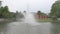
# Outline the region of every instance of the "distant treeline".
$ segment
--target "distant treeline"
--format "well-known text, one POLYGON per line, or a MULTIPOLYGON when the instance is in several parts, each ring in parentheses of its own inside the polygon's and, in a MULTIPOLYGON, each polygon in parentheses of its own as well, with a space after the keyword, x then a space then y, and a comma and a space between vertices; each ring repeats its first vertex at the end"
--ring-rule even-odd
POLYGON ((9 11, 9 10, 8 6, 3 6, 5 7, 0 7, 0 18, 13 18, 14 17, 15 19, 15 16, 16 18, 15 13, 9 11))

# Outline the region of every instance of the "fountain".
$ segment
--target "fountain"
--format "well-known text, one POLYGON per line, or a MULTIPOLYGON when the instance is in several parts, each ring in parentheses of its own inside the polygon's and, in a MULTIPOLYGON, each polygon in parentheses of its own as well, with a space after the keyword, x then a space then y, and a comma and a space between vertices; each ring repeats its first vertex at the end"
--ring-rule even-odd
POLYGON ((23 15, 25 16, 24 23, 27 23, 33 25, 38 25, 38 23, 36 22, 33 14, 29 12, 25 12, 27 13, 23 15))

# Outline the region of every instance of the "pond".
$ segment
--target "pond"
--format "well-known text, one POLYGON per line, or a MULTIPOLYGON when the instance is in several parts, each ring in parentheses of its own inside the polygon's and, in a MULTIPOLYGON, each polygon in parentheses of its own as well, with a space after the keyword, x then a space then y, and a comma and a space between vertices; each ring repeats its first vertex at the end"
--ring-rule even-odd
POLYGON ((28 13, 28 14, 25 15, 25 18, 21 19, 18 18, 18 20, 14 22, 10 22, 6 23, 6 22, 0 24, 0 34, 60 34, 60 21, 56 20, 57 21, 47 22, 39 22, 39 23, 35 21, 34 16, 33 15, 28 13))

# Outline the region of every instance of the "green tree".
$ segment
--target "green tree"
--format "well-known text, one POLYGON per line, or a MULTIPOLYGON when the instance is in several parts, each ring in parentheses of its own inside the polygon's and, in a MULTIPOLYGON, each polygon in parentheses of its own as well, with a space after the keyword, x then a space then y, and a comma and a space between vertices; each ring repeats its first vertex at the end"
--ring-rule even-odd
POLYGON ((0 19, 2 17, 3 11, 3 7, 1 7, 0 10, 0 19))
POLYGON ((40 12, 42 11, 38 11, 37 14, 40 15, 45 15, 47 14, 40 12))
POLYGON ((53 16, 60 17, 60 1, 59 0, 57 1, 52 5, 51 9, 50 16, 53 16))
POLYGON ((41 13, 41 11, 38 11, 37 14, 40 15, 41 13))
POLYGON ((5 18, 12 18, 13 16, 9 10, 8 6, 4 6, 6 7, 1 7, 0 10, 0 17, 5 18))
POLYGON ((9 16, 9 11, 8 6, 6 6, 4 7, 2 13, 3 11, 2 15, 6 18, 10 17, 9 16))

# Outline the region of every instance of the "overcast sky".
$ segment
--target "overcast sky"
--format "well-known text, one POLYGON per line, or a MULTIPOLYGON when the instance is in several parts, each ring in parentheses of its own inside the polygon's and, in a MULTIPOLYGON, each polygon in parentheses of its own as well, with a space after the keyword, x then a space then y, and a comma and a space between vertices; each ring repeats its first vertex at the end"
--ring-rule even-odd
POLYGON ((13 12, 17 11, 15 10, 22 11, 27 10, 28 7, 29 11, 33 12, 37 12, 39 10, 45 13, 49 13, 51 8, 51 5, 56 1, 54 0, 3 0, 2 5, 5 6, 7 5, 8 6, 10 11, 13 12))

